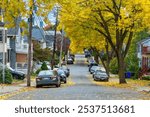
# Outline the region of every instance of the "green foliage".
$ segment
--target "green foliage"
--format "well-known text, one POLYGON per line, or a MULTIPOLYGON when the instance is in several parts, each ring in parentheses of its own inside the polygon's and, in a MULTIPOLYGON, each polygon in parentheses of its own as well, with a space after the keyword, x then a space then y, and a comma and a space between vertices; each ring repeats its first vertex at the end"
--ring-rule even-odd
POLYGON ((42 69, 41 68, 39 69, 34 73, 38 74, 39 74, 39 73, 42 69))
POLYGON ((109 68, 110 68, 110 72, 113 74, 117 74, 118 72, 118 67, 117 58, 113 58, 110 63, 109 68))
POLYGON ((138 64, 139 60, 137 57, 137 44, 139 41, 144 39, 149 36, 148 31, 149 30, 145 29, 144 30, 138 33, 136 33, 131 44, 130 48, 125 61, 126 63, 126 71, 129 71, 135 73, 134 77, 132 78, 137 79, 138 78, 139 70, 139 62, 138 64))
MULTIPOLYGON (((12 84, 13 80, 12 73, 11 75, 10 70, 6 69, 5 70, 5 84, 12 84)), ((2 75, 3 77, 2 73, 2 69, 0 69, 0 83, 3 83, 3 78, 2 75)))
POLYGON ((43 49, 41 48, 39 43, 35 41, 33 43, 33 57, 34 61, 38 61, 36 60, 41 61, 50 61, 50 57, 52 53, 50 49, 48 48, 43 49))
POLYGON ((48 70, 47 64, 44 62, 43 61, 41 68, 41 70, 48 70))
POLYGON ((150 76, 143 76, 142 79, 145 80, 150 80, 150 76))

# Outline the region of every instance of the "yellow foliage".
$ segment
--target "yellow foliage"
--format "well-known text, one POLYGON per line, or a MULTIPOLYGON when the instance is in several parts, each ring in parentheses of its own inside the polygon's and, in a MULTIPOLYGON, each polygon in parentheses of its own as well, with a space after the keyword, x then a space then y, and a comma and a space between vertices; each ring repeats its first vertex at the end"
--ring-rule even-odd
MULTIPOLYGON (((109 37, 110 36, 115 46, 116 42, 116 34, 117 36, 116 30, 122 31, 135 32, 142 30, 142 29, 150 26, 149 17, 150 19, 150 0, 133 0, 135 1, 127 0, 115 0, 115 2, 112 1, 114 0, 90 0, 86 1, 82 0, 57 0, 61 7, 61 11, 60 16, 61 16, 60 23, 60 27, 65 24, 65 30, 69 37, 71 37, 72 42, 71 47, 77 50, 81 49, 84 47, 96 46, 96 48, 101 49, 103 48, 105 44, 105 40, 106 36, 105 36, 101 33, 97 31, 99 30, 108 36, 108 32, 110 33, 109 37), (101 18, 100 13, 101 12, 104 19, 101 18), (107 22, 107 27, 104 27, 106 24, 107 22), (106 28, 109 30, 106 32, 106 28), (113 6, 116 5, 115 7, 113 6), (118 19, 115 18, 117 17, 118 19), (102 21, 104 20, 105 22, 102 21)), ((125 38, 123 43, 127 43, 128 39, 128 33, 125 38)))

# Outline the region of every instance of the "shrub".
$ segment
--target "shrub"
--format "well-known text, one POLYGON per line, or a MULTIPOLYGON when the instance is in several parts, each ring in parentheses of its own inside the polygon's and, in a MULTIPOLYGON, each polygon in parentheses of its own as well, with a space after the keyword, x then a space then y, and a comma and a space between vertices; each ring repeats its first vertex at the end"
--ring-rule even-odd
POLYGON ((41 68, 39 69, 34 73, 38 74, 39 74, 39 73, 42 69, 41 68))
POLYGON ((143 76, 142 79, 145 80, 150 80, 150 76, 143 76))
MULTIPOLYGON (((13 82, 13 78, 12 75, 8 69, 5 69, 5 84, 11 84, 13 82)), ((3 78, 2 69, 0 69, 0 83, 3 83, 3 78)))
POLYGON ((131 53, 129 54, 128 55, 125 60, 126 64, 126 71, 130 71, 130 72, 134 73, 134 77, 132 78, 137 79, 138 77, 139 72, 140 68, 139 70, 139 65, 138 61, 139 61, 137 57, 138 56, 133 53, 131 53))
POLYGON ((41 70, 48 70, 47 64, 44 62, 43 61, 41 68, 41 70))
POLYGON ((115 58, 113 58, 110 63, 109 68, 110 68, 110 72, 113 74, 118 74, 118 66, 117 59, 115 58))

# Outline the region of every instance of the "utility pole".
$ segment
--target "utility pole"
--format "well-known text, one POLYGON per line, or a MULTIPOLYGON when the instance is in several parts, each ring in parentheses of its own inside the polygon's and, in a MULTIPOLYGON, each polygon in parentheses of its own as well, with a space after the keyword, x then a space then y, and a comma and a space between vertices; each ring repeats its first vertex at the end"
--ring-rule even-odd
POLYGON ((53 69, 55 60, 55 56, 56 42, 57 32, 58 18, 58 6, 56 6, 56 16, 55 29, 54 36, 53 49, 52 57, 51 64, 51 69, 53 69))
MULTIPOLYGON (((2 36, 3 50, 3 55, 2 53, 3 57, 3 60, 2 58, 3 62, 2 75, 2 80, 4 84, 5 82, 5 50, 6 52, 5 45, 5 41, 6 43, 5 38, 6 40, 5 36, 6 38, 4 23, 2 26, 2 36)), ((3 15, 4 11, 1 9, 0 10, 0 16, 1 14, 2 18, 1 20, 3 24, 4 22, 4 17, 3 19, 4 13, 3 15)))
POLYGON ((3 36, 3 83, 5 83, 5 28, 3 26, 3 34, 2 32, 3 36))
POLYGON ((62 53, 63 47, 64 35, 64 25, 62 28, 62 36, 61 43, 60 50, 59 63, 59 67, 61 67, 61 64, 62 60, 61 62, 62 58, 62 53))
POLYGON ((31 73, 31 59, 32 61, 31 56, 32 56, 31 53, 32 55, 31 51, 32 52, 31 48, 32 44, 32 27, 33 15, 34 1, 35 0, 32 0, 32 4, 33 3, 31 7, 30 8, 31 14, 29 16, 29 29, 28 42, 29 47, 28 48, 28 62, 27 60, 28 64, 27 77, 27 86, 30 87, 31 85, 31 81, 30 77, 31 73))

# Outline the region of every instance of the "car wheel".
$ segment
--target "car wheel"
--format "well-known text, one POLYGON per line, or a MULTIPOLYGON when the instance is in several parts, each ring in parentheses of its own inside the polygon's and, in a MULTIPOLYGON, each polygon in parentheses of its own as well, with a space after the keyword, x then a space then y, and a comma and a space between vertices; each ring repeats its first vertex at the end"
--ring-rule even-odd
POLYGON ((36 88, 39 88, 41 86, 37 85, 36 84, 36 88))
POLYGON ((108 79, 104 80, 107 82, 108 82, 108 79))
POLYGON ((66 79, 64 82, 65 83, 67 83, 66 79))
POLYGON ((60 84, 56 84, 56 87, 60 87, 60 84))
POLYGON ((56 84, 56 87, 60 87, 61 83, 62 82, 58 82, 58 84, 56 84))
POLYGON ((24 80, 24 77, 20 77, 21 80, 24 80))
POLYGON ((15 79, 19 79, 19 76, 15 75, 14 76, 15 79))

